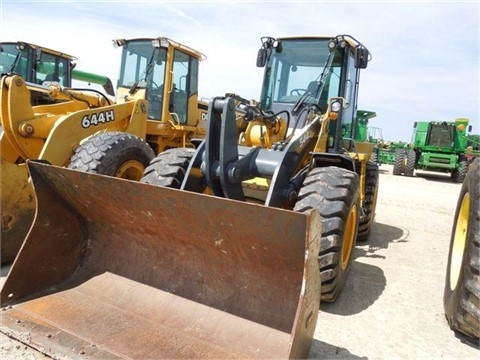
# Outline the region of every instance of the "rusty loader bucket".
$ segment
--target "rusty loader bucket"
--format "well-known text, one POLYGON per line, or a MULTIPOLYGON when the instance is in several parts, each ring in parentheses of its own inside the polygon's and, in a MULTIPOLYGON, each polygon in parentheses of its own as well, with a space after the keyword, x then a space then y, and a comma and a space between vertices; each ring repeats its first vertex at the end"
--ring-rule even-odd
POLYGON ((94 175, 29 161, 29 168, 38 202, 35 220, 9 273, 0 294, 2 309, 2 331, 51 356, 66 356, 72 358, 130 358, 134 359, 163 358, 294 358, 307 357, 317 320, 320 297, 320 283, 317 258, 321 225, 319 214, 314 211, 304 214, 98 175, 94 175))

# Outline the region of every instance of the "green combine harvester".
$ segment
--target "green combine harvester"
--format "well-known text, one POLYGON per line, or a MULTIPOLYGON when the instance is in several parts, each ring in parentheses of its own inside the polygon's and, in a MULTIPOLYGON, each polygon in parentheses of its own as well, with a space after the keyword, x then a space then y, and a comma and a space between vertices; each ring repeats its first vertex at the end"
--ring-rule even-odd
POLYGON ((370 162, 376 163, 380 164, 379 159, 379 151, 380 145, 383 140, 382 132, 381 128, 369 126, 369 120, 376 117, 376 112, 365 110, 357 110, 356 113, 355 141, 362 142, 367 142, 375 144, 374 150, 371 155, 370 162))
POLYGON ((451 179, 455 182, 462 183, 467 173, 469 164, 480 154, 478 150, 478 135, 466 135, 471 131, 472 127, 469 123, 469 119, 463 118, 458 118, 453 122, 440 121, 422 122, 415 122, 414 127, 412 146, 397 149, 395 153, 395 159, 393 171, 393 175, 397 175, 414 176, 414 169, 437 172, 450 173, 451 179))
POLYGON ((355 140, 362 142, 370 142, 370 137, 371 139, 373 134, 371 129, 379 129, 377 128, 373 128, 368 126, 369 120, 372 118, 376 117, 376 113, 372 111, 362 110, 356 110, 356 118, 357 120, 356 125, 355 136, 355 140))

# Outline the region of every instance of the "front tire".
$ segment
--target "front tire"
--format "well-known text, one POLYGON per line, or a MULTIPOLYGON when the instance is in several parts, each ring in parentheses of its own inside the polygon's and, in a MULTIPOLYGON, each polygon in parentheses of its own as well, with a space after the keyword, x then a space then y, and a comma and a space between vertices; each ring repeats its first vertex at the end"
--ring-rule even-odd
POLYGON ((182 183, 191 160, 196 150, 189 148, 173 148, 164 151, 156 156, 145 170, 144 175, 140 181, 146 183, 161 186, 179 189, 182 183))
POLYGON ((150 146, 142 139, 134 135, 121 132, 108 132, 95 135, 89 138, 82 144, 78 146, 67 168, 88 172, 123 178, 138 181, 142 177, 144 169, 154 157, 154 153, 150 146))
POLYGON ((480 255, 479 251, 480 245, 480 184, 478 180, 480 173, 480 159, 477 159, 470 169, 461 188, 454 219, 454 225, 452 229, 444 293, 444 305, 445 315, 451 329, 475 339, 480 339, 480 255))
POLYGON ((332 167, 326 167, 312 169, 305 179, 293 211, 302 212, 312 209, 317 209, 321 215, 322 223, 322 232, 320 244, 320 252, 318 257, 321 280, 321 301, 334 302, 343 288, 351 267, 352 255, 356 242, 358 230, 360 202, 359 190, 360 186, 358 174, 342 168, 332 167))
POLYGON ((416 163, 416 154, 414 150, 411 149, 407 151, 405 163, 404 175, 408 177, 413 177, 414 175, 414 171, 416 163))
POLYGON ((458 166, 452 171, 451 176, 452 181, 453 181, 457 183, 463 183, 467 174, 468 170, 468 162, 464 157, 460 157, 458 164, 458 166))
POLYGON ((405 170, 405 151, 403 148, 399 148, 395 150, 394 160, 393 175, 401 175, 405 170))
POLYGON ((371 154, 369 161, 369 163, 376 164, 378 165, 379 164, 379 160, 378 151, 376 148, 371 154))

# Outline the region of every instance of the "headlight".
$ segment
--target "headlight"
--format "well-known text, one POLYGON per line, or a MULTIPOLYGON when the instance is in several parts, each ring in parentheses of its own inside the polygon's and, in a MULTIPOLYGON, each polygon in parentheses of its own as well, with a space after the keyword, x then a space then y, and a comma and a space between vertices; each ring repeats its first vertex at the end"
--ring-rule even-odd
POLYGON ((336 101, 335 101, 333 102, 332 102, 331 106, 331 110, 335 112, 337 112, 341 110, 341 106, 342 107, 340 102, 336 101))

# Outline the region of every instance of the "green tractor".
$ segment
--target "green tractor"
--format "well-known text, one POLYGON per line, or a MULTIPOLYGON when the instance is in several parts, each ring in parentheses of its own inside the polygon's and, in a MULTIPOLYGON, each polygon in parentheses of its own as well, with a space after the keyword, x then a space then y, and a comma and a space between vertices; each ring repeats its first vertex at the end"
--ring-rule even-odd
POLYGON ((471 132, 471 125, 468 125, 469 120, 465 118, 459 118, 452 122, 439 121, 423 122, 415 122, 414 127, 412 146, 397 149, 395 153, 395 159, 393 171, 393 175, 398 175, 413 176, 415 169, 437 172, 450 173, 451 179, 455 182, 462 183, 466 175, 469 163, 473 160, 472 153, 468 147, 468 143, 467 132, 471 132))
POLYGON ((381 164, 388 164, 393 165, 395 162, 395 155, 397 151, 403 151, 411 145, 406 142, 402 141, 392 142, 394 141, 386 141, 388 142, 383 142, 379 144, 378 155, 378 162, 381 164))

